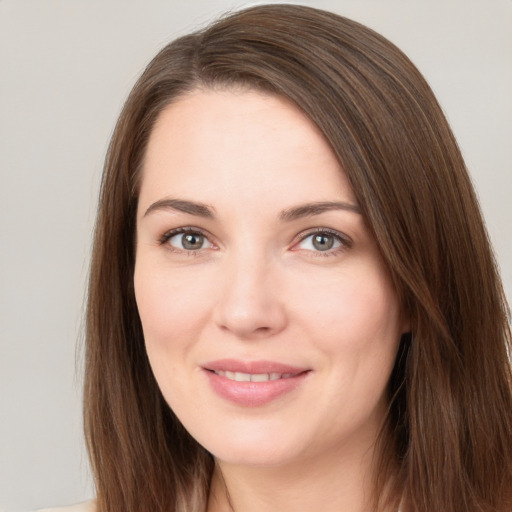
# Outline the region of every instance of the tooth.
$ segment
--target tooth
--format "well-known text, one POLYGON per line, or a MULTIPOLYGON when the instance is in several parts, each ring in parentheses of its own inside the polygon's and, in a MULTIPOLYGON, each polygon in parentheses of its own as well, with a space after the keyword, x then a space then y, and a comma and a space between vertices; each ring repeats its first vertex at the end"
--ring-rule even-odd
POLYGON ((241 372, 236 372, 220 370, 216 370, 215 373, 220 376, 224 377, 228 379, 240 382, 261 382, 277 380, 294 376, 295 375, 290 373, 284 374, 275 372, 258 374, 252 374, 241 372))
POLYGON ((269 379, 269 374, 255 374, 251 375, 251 381, 254 382, 261 382, 268 381, 269 379))

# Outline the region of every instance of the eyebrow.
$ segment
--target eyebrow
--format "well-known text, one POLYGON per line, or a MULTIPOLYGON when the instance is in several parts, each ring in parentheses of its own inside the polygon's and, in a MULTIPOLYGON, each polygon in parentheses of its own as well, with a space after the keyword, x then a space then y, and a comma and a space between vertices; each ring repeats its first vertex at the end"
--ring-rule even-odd
MULTIPOLYGON (((356 205, 346 202, 328 201, 316 202, 303 204, 298 206, 286 209, 280 212, 279 217, 282 221, 288 222, 307 217, 318 215, 326 211, 339 210, 350 211, 361 215, 361 209, 356 205)), ((167 198, 155 202, 150 205, 144 214, 144 217, 155 211, 169 209, 178 211, 201 217, 213 219, 215 216, 215 209, 207 204, 195 202, 187 200, 167 198)))
POLYGON ((205 204, 179 199, 162 199, 151 204, 144 214, 144 218, 153 211, 170 209, 179 211, 193 215, 208 218, 214 218, 215 216, 213 207, 205 204))
POLYGON ((320 202, 308 203, 284 210, 280 213, 280 219, 284 221, 291 221, 306 217, 315 216, 327 211, 338 210, 350 211, 361 215, 361 209, 356 205, 345 202, 329 201, 324 202, 320 202))

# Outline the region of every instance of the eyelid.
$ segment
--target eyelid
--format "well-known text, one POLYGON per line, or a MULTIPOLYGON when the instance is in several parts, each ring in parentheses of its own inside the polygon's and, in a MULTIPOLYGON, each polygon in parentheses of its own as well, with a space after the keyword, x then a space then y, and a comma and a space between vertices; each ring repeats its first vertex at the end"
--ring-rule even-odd
POLYGON ((318 234, 326 234, 332 236, 338 240, 341 244, 339 247, 325 251, 311 251, 318 255, 326 256, 331 254, 351 248, 353 244, 352 239, 345 234, 331 228, 317 227, 300 233, 295 239, 292 244, 292 250, 302 250, 296 246, 311 236, 318 234))
MULTIPOLYGON (((206 238, 210 244, 216 248, 216 244, 213 239, 212 235, 206 231, 200 228, 192 226, 182 226, 180 227, 171 229, 167 231, 160 236, 158 240, 159 244, 162 245, 166 244, 171 238, 177 235, 184 234, 198 234, 206 238)), ((195 250, 181 250, 172 246, 168 244, 170 250, 174 252, 182 252, 187 254, 192 255, 204 250, 203 248, 195 250)))
MULTIPOLYGON (((316 255, 325 256, 331 255, 351 248, 353 244, 352 239, 345 234, 335 229, 323 227, 317 227, 302 232, 297 235, 292 242, 291 246, 291 250, 301 250, 296 246, 309 237, 318 234, 326 234, 332 236, 338 240, 341 245, 336 248, 324 251, 309 251, 316 255)), ((205 237, 213 247, 214 250, 218 249, 218 244, 215 243, 214 238, 210 233, 201 228, 193 226, 181 226, 167 231, 160 236, 158 240, 160 245, 165 245, 174 236, 181 234, 198 234, 205 237)), ((197 250, 180 250, 168 244, 168 249, 174 252, 181 252, 191 255, 206 250, 202 248, 197 250)))

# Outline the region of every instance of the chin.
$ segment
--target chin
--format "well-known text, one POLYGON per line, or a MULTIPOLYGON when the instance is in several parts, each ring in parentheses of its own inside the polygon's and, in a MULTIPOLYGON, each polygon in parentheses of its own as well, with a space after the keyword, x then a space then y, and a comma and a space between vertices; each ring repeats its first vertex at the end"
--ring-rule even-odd
POLYGON ((199 435, 195 438, 219 461, 232 465, 267 467, 284 465, 298 458, 304 450, 300 442, 289 439, 288 435, 286 440, 274 432, 250 432, 246 431, 241 434, 221 432, 214 438, 210 435, 203 439, 199 435))
POLYGON ((281 449, 273 449, 269 447, 264 448, 256 446, 250 447, 244 446, 226 450, 219 450, 215 453, 212 453, 216 460, 234 466, 261 467, 276 467, 284 465, 295 460, 294 454, 290 453, 286 453, 281 449))

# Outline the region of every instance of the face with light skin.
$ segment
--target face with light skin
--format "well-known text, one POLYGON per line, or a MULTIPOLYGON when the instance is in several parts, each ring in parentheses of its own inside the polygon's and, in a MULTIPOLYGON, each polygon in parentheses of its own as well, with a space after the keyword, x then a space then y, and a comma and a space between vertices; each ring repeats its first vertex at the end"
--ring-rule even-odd
POLYGON ((219 464, 258 467, 283 466, 309 460, 327 460, 331 454, 363 454, 375 440, 387 406, 386 389, 401 336, 407 329, 391 279, 374 239, 359 210, 354 194, 333 152, 314 124, 285 99, 249 90, 196 90, 176 100, 161 113, 150 137, 142 172, 137 217, 135 293, 150 362, 163 397, 193 437, 214 455, 219 464), (269 361, 303 370, 297 386, 271 400, 246 404, 225 398, 212 385, 208 363, 226 359, 247 362, 269 361))

